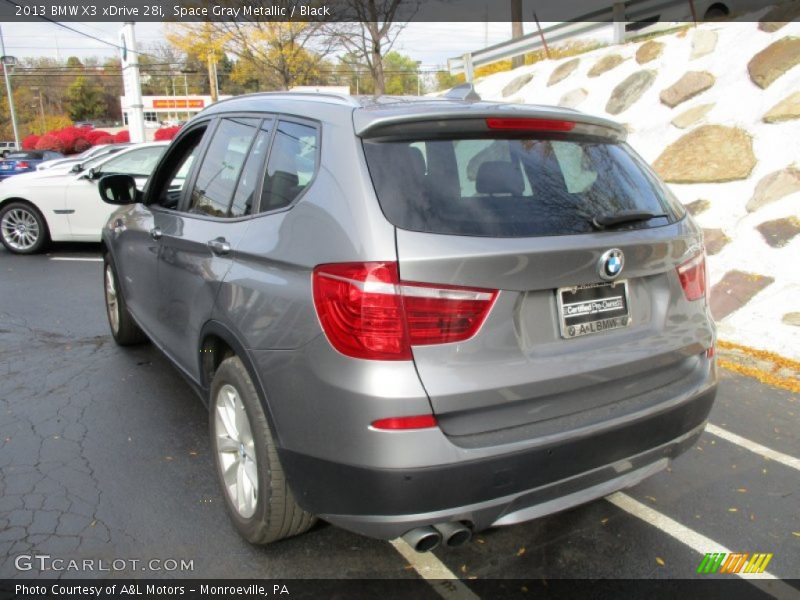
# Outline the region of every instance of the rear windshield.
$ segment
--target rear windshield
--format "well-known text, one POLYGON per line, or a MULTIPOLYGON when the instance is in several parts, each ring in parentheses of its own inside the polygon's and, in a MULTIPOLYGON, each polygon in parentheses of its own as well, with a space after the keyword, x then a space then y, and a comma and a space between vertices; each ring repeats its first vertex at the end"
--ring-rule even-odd
POLYGON ((7 157, 7 159, 39 159, 43 158, 43 152, 16 152, 14 153, 10 153, 7 157))
POLYGON ((683 215, 680 205, 627 145, 595 138, 562 140, 548 139, 485 139, 431 140, 392 142, 364 140, 366 160, 382 209, 389 221, 399 228, 432 233, 478 236, 513 237, 577 234, 596 231, 591 222, 597 216, 631 210, 646 211, 662 216, 616 228, 643 228, 664 225, 683 215))

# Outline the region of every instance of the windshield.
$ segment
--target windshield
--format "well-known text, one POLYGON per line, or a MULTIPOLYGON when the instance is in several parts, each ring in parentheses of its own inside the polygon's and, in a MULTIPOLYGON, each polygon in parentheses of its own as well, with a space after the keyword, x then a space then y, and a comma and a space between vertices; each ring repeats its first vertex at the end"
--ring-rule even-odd
POLYGON ((577 234, 595 231, 592 220, 599 215, 631 210, 644 211, 663 216, 627 224, 624 228, 643 228, 664 225, 682 214, 679 205, 643 162, 624 144, 596 139, 478 139, 429 140, 394 142, 364 142, 367 163, 382 209, 390 221, 400 228, 433 233, 482 236, 513 237, 577 234))

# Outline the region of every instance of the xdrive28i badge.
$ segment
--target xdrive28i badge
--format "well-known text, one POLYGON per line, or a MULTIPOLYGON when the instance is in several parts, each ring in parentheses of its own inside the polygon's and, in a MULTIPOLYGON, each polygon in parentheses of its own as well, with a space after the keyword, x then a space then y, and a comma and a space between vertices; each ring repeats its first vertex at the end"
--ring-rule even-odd
POLYGON ((597 270, 599 275, 603 280, 610 281, 616 279, 622 272, 624 265, 624 253, 619 249, 614 248, 607 251, 601 256, 598 262, 597 270))

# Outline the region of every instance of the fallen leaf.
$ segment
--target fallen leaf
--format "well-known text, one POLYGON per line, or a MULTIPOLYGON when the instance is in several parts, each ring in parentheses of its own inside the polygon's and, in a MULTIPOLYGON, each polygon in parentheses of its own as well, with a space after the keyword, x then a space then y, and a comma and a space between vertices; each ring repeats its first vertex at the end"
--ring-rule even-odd
POLYGON ((413 570, 414 568, 413 566, 409 564, 404 567, 404 570, 413 570))
POLYGON ((792 534, 793 535, 797 537, 800 537, 800 531, 793 531, 792 534))
POLYGON ((657 563, 661 566, 665 566, 665 562, 662 558, 657 556, 655 559, 657 563))
POLYGON ((478 538, 477 541, 477 543, 481 544, 485 544, 485 540, 482 538, 478 538))
POLYGON ((654 503, 658 502, 657 501, 655 497, 651 496, 646 496, 644 497, 654 503))
POLYGON ((755 521, 756 519, 755 515, 752 512, 749 517, 750 521, 755 521))
POLYGON ((95 520, 94 520, 90 523, 90 527, 95 527, 95 526, 97 522, 96 518, 95 520))
POLYGON ((460 569, 462 573, 466 573, 468 569, 466 565, 462 565, 460 569))
POLYGON ((199 454, 196 451, 192 450, 190 452, 189 450, 189 455, 192 456, 196 456, 199 454))
POLYGON ((767 474, 767 472, 768 472, 766 468, 765 468, 763 469, 762 470, 762 474, 767 474))
POLYGON ((477 579, 478 577, 474 575, 470 575, 469 577, 468 575, 468 579, 473 580, 477 579))
POLYGON ((521 589, 521 591, 526 592, 528 592, 528 588, 526 586, 522 586, 521 589))
POLYGON ((734 508, 732 507, 728 509, 728 512, 738 512, 738 508, 734 508))
POLYGON ((518 551, 516 555, 519 556, 525 555, 526 549, 525 547, 521 547, 518 551))
POLYGON ((741 493, 746 493, 748 491, 747 488, 743 487, 742 488, 738 488, 737 491, 741 493))
POLYGON ((173 459, 173 457, 171 456, 165 456, 164 459, 168 461, 172 461, 173 459))
POLYGON ((601 524, 606 524, 609 520, 609 518, 607 517, 600 520, 601 524))

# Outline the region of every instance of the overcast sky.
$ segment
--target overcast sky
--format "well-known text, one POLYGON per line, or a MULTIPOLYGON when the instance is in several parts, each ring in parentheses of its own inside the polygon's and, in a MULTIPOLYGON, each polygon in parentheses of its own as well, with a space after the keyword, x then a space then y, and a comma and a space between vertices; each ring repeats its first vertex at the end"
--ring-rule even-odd
MULTIPOLYGON (((403 32, 394 48, 427 66, 446 65, 447 59, 510 38, 511 23, 479 23, 453 22, 449 23, 410 23, 403 32)), ((19 57, 32 56, 66 57, 75 56, 81 58, 93 56, 105 57, 115 55, 117 49, 50 23, 0 23, 5 40, 6 54, 19 57)), ((68 23, 69 26, 88 34, 116 44, 122 23, 68 23)), ((137 43, 143 46, 164 40, 164 25, 160 23, 138 23, 136 27, 137 43)), ((525 24, 527 33, 534 25, 525 24)))

